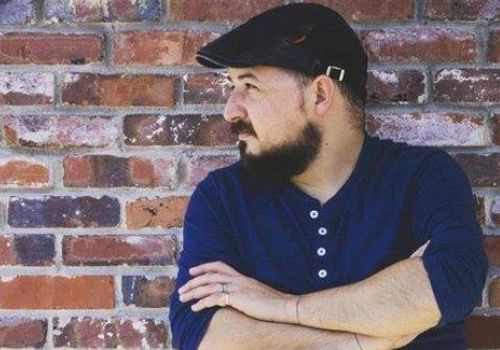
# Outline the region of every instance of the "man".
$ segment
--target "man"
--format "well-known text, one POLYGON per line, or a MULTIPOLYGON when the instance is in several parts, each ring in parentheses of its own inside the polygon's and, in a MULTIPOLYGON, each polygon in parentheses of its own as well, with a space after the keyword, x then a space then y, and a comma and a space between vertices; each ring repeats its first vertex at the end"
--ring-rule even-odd
POLYGON ((238 136, 241 160, 231 166, 211 172, 194 191, 186 213, 184 231, 184 247, 180 257, 176 288, 171 297, 170 318, 174 346, 183 349, 391 349, 465 349, 463 320, 480 298, 487 271, 487 261, 482 248, 482 233, 475 219, 473 196, 465 174, 447 153, 436 148, 412 146, 368 136, 363 127, 363 109, 366 96, 366 57, 356 34, 337 13, 323 6, 311 4, 290 4, 264 12, 200 49, 196 59, 210 68, 227 68, 231 92, 223 115, 238 136))

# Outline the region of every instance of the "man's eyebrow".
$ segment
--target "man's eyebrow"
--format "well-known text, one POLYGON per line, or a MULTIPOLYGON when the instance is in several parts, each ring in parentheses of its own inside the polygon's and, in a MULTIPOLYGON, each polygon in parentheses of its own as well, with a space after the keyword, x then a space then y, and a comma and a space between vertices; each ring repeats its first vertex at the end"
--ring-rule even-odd
MULTIPOLYGON (((248 72, 250 73, 245 73, 238 76, 237 77, 238 80, 241 80, 246 78, 250 78, 256 80, 258 82, 260 82, 256 75, 252 73, 248 72)), ((226 78, 231 82, 233 81, 229 75, 228 74, 226 78)))

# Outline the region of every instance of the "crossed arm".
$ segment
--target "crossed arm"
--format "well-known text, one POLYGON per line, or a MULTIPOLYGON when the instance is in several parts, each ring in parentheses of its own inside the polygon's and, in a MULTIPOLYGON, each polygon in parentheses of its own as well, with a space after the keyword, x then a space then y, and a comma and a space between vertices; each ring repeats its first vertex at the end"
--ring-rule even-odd
POLYGON ((406 344, 421 332, 436 325, 441 315, 433 295, 431 286, 421 260, 416 256, 397 263, 385 269, 365 280, 345 287, 333 288, 301 296, 298 310, 296 308, 296 296, 284 295, 242 275, 223 263, 204 264, 196 268, 193 274, 200 275, 182 289, 182 300, 186 301, 192 298, 203 298, 193 306, 196 310, 220 304, 222 294, 215 292, 210 294, 205 283, 211 280, 213 285, 220 283, 231 283, 232 308, 221 309, 215 314, 201 343, 199 349, 231 349, 237 346, 242 349, 249 348, 284 349, 392 349, 406 344), (297 326, 297 310, 300 324, 297 326), (357 333, 357 340, 352 333, 357 333))

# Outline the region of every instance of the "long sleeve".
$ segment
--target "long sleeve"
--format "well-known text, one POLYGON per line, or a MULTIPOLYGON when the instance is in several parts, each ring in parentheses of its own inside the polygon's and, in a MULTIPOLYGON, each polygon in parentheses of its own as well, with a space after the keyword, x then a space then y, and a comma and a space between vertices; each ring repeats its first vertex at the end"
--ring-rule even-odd
POLYGON ((441 312, 441 317, 438 326, 462 320, 470 313, 481 296, 481 292, 484 286, 488 265, 482 243, 482 231, 476 220, 475 215, 473 196, 467 177, 456 161, 444 151, 438 150, 428 155, 416 175, 415 190, 412 202, 412 222, 413 230, 418 236, 430 239, 430 243, 422 258, 438 305, 441 312))
POLYGON ((191 279, 188 268, 204 263, 220 260, 240 271, 240 265, 235 245, 228 229, 228 225, 225 221, 222 206, 217 196, 213 181, 209 175, 196 189, 191 198, 186 212, 183 233, 184 241, 178 264, 179 269, 174 290, 170 298, 170 307, 169 318, 172 332, 173 346, 182 350, 197 349, 213 316, 220 307, 214 307, 195 312, 190 308, 197 300, 185 303, 179 301, 178 289, 191 279))

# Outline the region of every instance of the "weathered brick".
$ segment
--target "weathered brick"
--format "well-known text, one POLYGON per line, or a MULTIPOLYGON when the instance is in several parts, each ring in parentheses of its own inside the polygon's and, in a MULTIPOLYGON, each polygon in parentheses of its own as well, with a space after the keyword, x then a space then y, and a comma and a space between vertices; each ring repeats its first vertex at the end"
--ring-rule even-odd
POLYGON ((67 265, 167 265, 173 264, 177 249, 176 240, 171 237, 146 236, 67 236, 63 238, 63 261, 67 265))
POLYGON ((195 56, 196 52, 203 46, 209 42, 218 38, 220 34, 212 32, 196 32, 190 31, 186 33, 186 39, 184 45, 184 65, 191 66, 200 66, 200 64, 196 61, 195 56))
POLYGON ((9 158, 5 157, 0 160, 0 187, 16 187, 23 188, 21 187, 36 188, 47 187, 49 184, 49 169, 46 162, 28 158, 9 158))
POLYGON ((421 103, 425 101, 425 78, 422 72, 415 70, 389 71, 382 71, 374 70, 368 72, 368 77, 366 86, 368 99, 371 102, 383 103, 390 102, 401 104, 416 103, 421 103))
POLYGON ((493 227, 500 227, 500 196, 496 196, 492 198, 492 201, 489 216, 489 225, 493 227))
POLYGON ((36 33, 8 33, 4 34, 0 34, 0 64, 22 64, 26 63, 43 64, 83 64, 102 61, 103 38, 95 35, 58 34, 36 33))
POLYGON ((131 229, 136 229, 148 227, 162 227, 166 228, 177 227, 182 227, 184 216, 187 205, 187 197, 168 197, 166 198, 151 199, 141 198, 135 201, 126 203, 126 217, 127 227, 131 229))
POLYGON ((500 114, 497 114, 492 117, 493 137, 492 135, 493 141, 493 143, 497 145, 500 145, 500 114))
POLYGON ((122 290, 125 305, 133 305, 139 307, 155 308, 168 307, 169 305, 169 296, 173 293, 175 281, 169 277, 158 277, 152 278, 141 276, 122 276, 122 290))
POLYGON ((493 104, 500 102, 500 89, 497 88, 500 84, 500 69, 444 69, 437 72, 434 79, 434 96, 437 102, 447 102, 476 105, 493 104))
POLYGON ((16 235, 13 240, 13 247, 15 251, 16 261, 17 264, 28 266, 35 266, 52 265, 54 264, 55 250, 55 239, 53 235, 16 235))
POLYGON ((106 319, 102 319, 87 317, 78 318, 73 316, 70 320, 64 320, 57 317, 53 319, 53 325, 54 331, 53 340, 55 347, 84 348, 117 348, 134 349, 167 348, 167 344, 169 337, 169 331, 168 326, 164 321, 151 319, 120 319, 116 318, 106 319))
POLYGON ((500 29, 493 31, 490 32, 488 46, 488 61, 497 63, 500 62, 500 29))
POLYGON ((487 156, 485 155, 461 153, 454 156, 457 161, 462 167, 466 173, 470 181, 473 186, 488 187, 494 187, 500 185, 500 153, 494 153, 487 156))
POLYGON ((232 155, 203 155, 199 156, 192 156, 188 157, 186 166, 187 178, 187 184, 188 188, 193 188, 207 176, 210 171, 227 166, 237 161, 239 157, 232 155))
POLYGON ((80 187, 106 187, 129 186, 164 186, 173 187, 176 183, 177 164, 175 160, 168 158, 148 159, 134 156, 126 158, 107 155, 91 155, 89 156, 66 156, 63 162, 64 172, 63 180, 65 186, 80 187))
POLYGON ((427 18, 442 20, 457 20, 462 21, 485 20, 491 20, 496 18, 500 18, 500 5, 497 0, 428 0, 427 3, 426 14, 427 18))
POLYGON ((95 198, 87 196, 79 197, 60 197, 48 196, 40 198, 25 198, 11 197, 8 210, 8 222, 10 226, 15 227, 108 227, 115 226, 119 223, 120 215, 120 206, 117 199, 106 196, 99 198, 95 198))
POLYGON ((231 133, 229 126, 220 115, 211 116, 203 115, 177 115, 173 116, 153 115, 130 115, 125 118, 124 126, 125 142, 128 145, 138 145, 142 146, 161 145, 165 146, 170 145, 221 146, 234 145, 237 140, 236 136, 231 133))
POLYGON ((47 320, 41 319, 31 319, 16 317, 2 317, 0 320, 0 348, 41 348, 45 345, 47 334, 47 320))
POLYGON ((36 0, 7 0, 0 2, 0 25, 15 24, 33 24, 35 21, 35 6, 36 0))
POLYGON ((488 126, 486 118, 480 116, 455 113, 450 112, 446 113, 423 113, 415 112, 413 113, 401 113, 397 114, 391 113, 369 114, 366 117, 366 128, 369 133, 384 139, 392 139, 398 141, 416 145, 439 146, 485 146, 491 144, 490 130, 488 126))
POLYGON ((28 116, 4 116, 4 131, 6 138, 7 145, 11 147, 15 147, 49 149, 62 149, 82 147, 90 147, 97 148, 110 146, 117 142, 118 136, 118 129, 114 121, 111 117, 85 116, 39 116, 32 115, 28 116))
POLYGON ((16 277, 3 277, 0 281, 0 307, 8 309, 109 309, 114 307, 114 281, 112 276, 74 276, 70 277, 52 276, 18 276, 16 277))
POLYGON ((339 0, 322 0, 306 1, 302 0, 301 2, 315 2, 329 7, 340 13, 347 21, 361 21, 384 20, 402 20, 411 19, 414 17, 415 7, 414 0, 353 0, 349 1, 339 0))
POLYGON ((500 265, 500 236, 485 236, 484 239, 483 244, 484 242, 484 247, 490 266, 494 266, 499 267, 500 265))
POLYGON ((12 72, 0 72, 0 105, 44 105, 53 103, 54 93, 54 77, 52 73, 24 72, 10 73, 12 72))
POLYGON ((476 219, 480 225, 485 225, 486 223, 486 215, 485 204, 485 200, 484 196, 482 196, 475 194, 474 197, 475 203, 475 207, 476 219))
POLYGON ((184 99, 184 104, 220 104, 225 103, 228 97, 228 90, 224 84, 224 78, 220 74, 212 73, 189 75, 185 76, 184 99))
POLYGON ((0 236, 0 265, 13 265, 17 264, 17 260, 15 247, 14 242, 14 236, 8 235, 6 236, 0 236))
POLYGON ((67 73, 64 78, 62 96, 63 103, 67 104, 88 106, 86 105, 119 106, 154 106, 173 107, 175 103, 174 90, 174 78, 170 76, 154 75, 108 75, 84 73, 67 73))
POLYGON ((500 308, 500 277, 496 277, 490 282, 489 287, 489 306, 491 307, 500 308))
POLYGON ((284 4, 285 0, 270 0, 266 1, 252 0, 170 0, 170 19, 174 21, 203 21, 230 22, 241 21, 273 7, 284 4))
POLYGON ((500 348, 500 332, 497 330, 500 329, 500 317, 492 316, 470 316, 466 318, 465 326, 465 334, 467 343, 469 348, 496 349, 500 348))
POLYGON ((371 62, 456 62, 474 62, 476 55, 476 39, 474 35, 468 32, 449 29, 431 28, 415 28, 405 29, 402 28, 398 29, 394 29, 362 31, 361 36, 367 54, 371 62))
POLYGON ((198 37, 204 35, 208 40, 216 37, 217 33, 203 33, 179 31, 165 31, 155 30, 153 31, 130 31, 117 33, 115 36, 114 47, 114 60, 115 64, 132 64, 155 65, 174 65, 198 65, 193 58, 195 51, 200 47, 193 48, 194 44, 198 44, 198 37))
POLYGON ((129 0, 105 0, 101 1, 91 0, 44 0, 45 12, 45 19, 49 22, 61 22, 65 23, 78 22, 105 22, 120 21, 125 22, 148 21, 158 21, 160 14, 159 0, 145 0, 141 1, 129 0))

